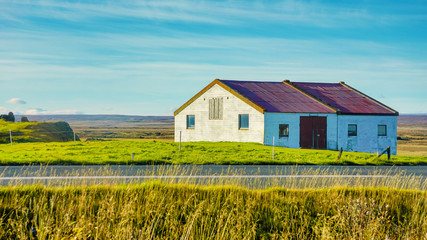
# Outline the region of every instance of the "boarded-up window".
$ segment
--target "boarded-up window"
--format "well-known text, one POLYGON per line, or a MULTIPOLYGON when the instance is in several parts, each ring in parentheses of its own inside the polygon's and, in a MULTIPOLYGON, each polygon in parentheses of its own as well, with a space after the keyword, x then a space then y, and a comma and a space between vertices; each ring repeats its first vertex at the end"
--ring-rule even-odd
POLYGON ((212 120, 222 120, 223 116, 223 98, 212 98, 210 99, 209 100, 209 119, 212 120))

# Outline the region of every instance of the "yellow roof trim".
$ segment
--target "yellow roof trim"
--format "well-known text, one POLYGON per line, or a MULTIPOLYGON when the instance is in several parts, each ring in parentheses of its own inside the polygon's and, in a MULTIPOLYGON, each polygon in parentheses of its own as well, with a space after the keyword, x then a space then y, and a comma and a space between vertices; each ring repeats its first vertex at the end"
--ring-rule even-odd
POLYGON ((258 111, 262 113, 264 113, 265 109, 248 99, 225 84, 220 81, 220 79, 216 79, 204 88, 174 112, 174 117, 203 94, 216 84, 217 84, 237 97, 246 103, 254 108, 258 111))
POLYGON ((395 113, 393 114, 399 115, 399 113, 395 110, 387 106, 373 98, 368 96, 346 84, 344 83, 346 82, 340 82, 338 83, 347 88, 348 88, 348 89, 353 91, 362 96, 371 100, 385 108, 393 112, 395 113))
POLYGON ((301 93, 317 102, 325 106, 335 112, 339 112, 341 111, 337 109, 332 107, 326 103, 319 100, 311 95, 307 93, 301 89, 295 86, 288 80, 283 80, 285 81, 281 81, 285 84, 300 92, 301 93))

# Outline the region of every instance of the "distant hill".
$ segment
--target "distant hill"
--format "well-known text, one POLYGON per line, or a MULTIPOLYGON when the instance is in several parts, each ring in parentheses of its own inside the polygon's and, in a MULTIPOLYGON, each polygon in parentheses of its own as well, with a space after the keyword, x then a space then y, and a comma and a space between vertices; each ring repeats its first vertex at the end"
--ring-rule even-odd
MULTIPOLYGON (((83 126, 106 127, 136 127, 159 126, 172 127, 174 123, 174 116, 145 116, 123 115, 87 115, 27 115, 30 121, 52 122, 63 121, 68 122, 72 126, 83 126)), ((423 114, 403 114, 398 117, 398 124, 427 124, 427 115, 423 114)), ((16 119, 21 119, 21 115, 16 115, 16 119)))
POLYGON ((418 115, 413 114, 415 115, 410 114, 406 115, 402 115, 398 116, 398 125, 417 125, 427 127, 427 115, 420 114, 418 115))
MULTIPOLYGON (((157 126, 172 127, 174 123, 174 116, 143 116, 121 115, 26 115, 30 121, 52 122, 63 121, 68 122, 72 127, 77 126, 110 127, 142 127, 157 126)), ((21 115, 16 115, 17 119, 21 119, 21 115)))
MULTIPOLYGON (((74 135, 73 130, 67 122, 7 122, 3 120, 0 120, 0 143, 10 143, 10 137, 9 130, 13 131, 12 132, 12 136, 13 142, 59 142, 74 141, 74 135)), ((76 140, 79 140, 78 136, 76 136, 76 140)))

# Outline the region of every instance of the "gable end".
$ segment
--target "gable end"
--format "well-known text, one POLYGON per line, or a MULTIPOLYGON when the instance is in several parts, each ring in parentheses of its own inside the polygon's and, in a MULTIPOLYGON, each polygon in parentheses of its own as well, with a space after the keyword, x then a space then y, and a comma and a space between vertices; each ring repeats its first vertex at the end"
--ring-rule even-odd
POLYGON ((174 112, 174 116, 175 116, 197 99, 199 97, 207 91, 216 84, 217 84, 226 90, 246 103, 261 113, 264 114, 265 109, 245 97, 231 88, 226 85, 227 84, 222 83, 220 79, 216 79, 189 100, 174 112))

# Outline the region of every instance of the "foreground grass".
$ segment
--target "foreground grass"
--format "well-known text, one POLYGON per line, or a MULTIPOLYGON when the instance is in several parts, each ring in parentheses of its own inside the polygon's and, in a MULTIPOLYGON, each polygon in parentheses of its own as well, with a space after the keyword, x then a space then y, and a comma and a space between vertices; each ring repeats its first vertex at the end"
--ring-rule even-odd
POLYGON ((339 164, 346 165, 350 164, 365 165, 406 165, 427 164, 427 156, 393 156, 389 162, 384 155, 379 159, 375 154, 344 152, 342 158, 337 161, 337 151, 319 150, 293 149, 276 147, 274 161, 272 157, 272 147, 254 143, 234 143, 226 142, 214 143, 210 142, 182 143, 182 151, 178 151, 178 143, 162 141, 92 141, 94 142, 34 143, 19 143, 12 146, 5 144, 0 146, 0 165, 41 164, 333 164, 339 164), (131 157, 131 153, 135 153, 133 161, 131 157))
POLYGON ((301 190, 294 190, 279 188, 264 190, 252 190, 230 186, 220 186, 202 187, 202 186, 150 182, 138 185, 73 187, 56 188, 37 186, 15 187, 0 187, 0 239, 31 239, 32 229, 39 239, 180 239, 425 239, 427 235, 427 196, 425 191, 391 189, 387 188, 336 188, 301 190))

